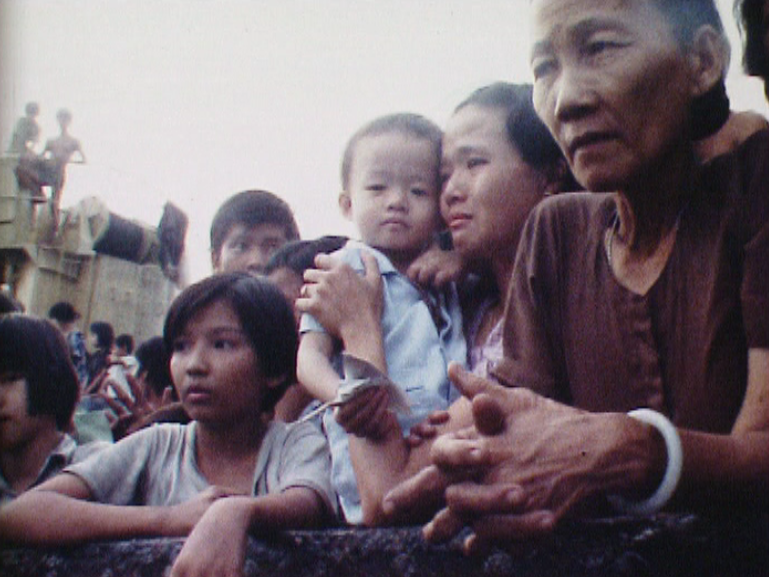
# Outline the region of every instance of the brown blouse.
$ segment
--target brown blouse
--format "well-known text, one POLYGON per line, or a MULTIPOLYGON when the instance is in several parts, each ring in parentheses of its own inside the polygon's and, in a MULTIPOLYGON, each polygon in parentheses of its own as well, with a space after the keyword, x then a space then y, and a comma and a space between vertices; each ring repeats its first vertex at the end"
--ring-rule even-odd
POLYGON ((741 406, 746 388, 748 348, 769 348, 769 131, 760 131, 730 155, 719 157, 701 169, 691 198, 681 215, 674 249, 658 281, 646 295, 640 296, 619 285, 608 265, 603 239, 616 211, 612 195, 580 193, 555 196, 539 205, 526 224, 519 249, 505 316, 504 357, 494 374, 509 386, 525 386, 558 400, 592 411, 624 411, 647 406, 667 414, 678 426, 713 432, 728 433, 741 406))

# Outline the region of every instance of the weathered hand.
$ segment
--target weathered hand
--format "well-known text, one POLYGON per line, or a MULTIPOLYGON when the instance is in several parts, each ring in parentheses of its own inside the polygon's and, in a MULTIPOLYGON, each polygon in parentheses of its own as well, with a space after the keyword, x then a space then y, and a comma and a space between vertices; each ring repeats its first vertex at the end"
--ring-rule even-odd
POLYGON ((635 441, 626 435, 631 419, 619 414, 593 414, 566 406, 524 389, 508 389, 474 376, 455 365, 450 368, 451 379, 465 395, 473 399, 474 426, 457 433, 438 437, 432 448, 431 457, 436 466, 448 478, 465 480, 450 485, 446 491, 447 512, 440 513, 425 529, 426 537, 436 540, 450 539, 462 527, 461 520, 473 528, 475 535, 467 544, 473 548, 483 541, 522 538, 550 531, 558 520, 595 495, 620 487, 624 473, 623 460, 638 458, 645 450, 643 430, 635 441))

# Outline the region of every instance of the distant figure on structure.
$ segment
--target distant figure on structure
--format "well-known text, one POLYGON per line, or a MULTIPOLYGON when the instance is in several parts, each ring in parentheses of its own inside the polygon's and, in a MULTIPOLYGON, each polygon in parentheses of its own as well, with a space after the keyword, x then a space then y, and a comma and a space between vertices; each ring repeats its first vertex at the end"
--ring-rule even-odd
POLYGON ((35 102, 28 102, 25 108, 25 116, 19 119, 16 125, 8 151, 10 153, 22 156, 26 154, 34 154, 34 147, 37 143, 40 135, 40 129, 36 119, 39 113, 39 105, 35 102))
POLYGON ((38 156, 31 154, 22 156, 15 171, 20 190, 29 190, 34 197, 44 199, 42 187, 51 186, 51 209, 54 224, 58 222, 59 205, 66 178, 66 166, 77 152, 79 156, 79 162, 84 163, 86 159, 81 147, 80 142, 69 134, 68 129, 72 119, 71 113, 67 109, 62 109, 56 114, 60 127, 60 134, 57 138, 48 140, 42 153, 38 156))
POLYGON ((86 159, 81 147, 80 142, 69 134, 68 129, 72 119, 71 113, 65 109, 60 109, 56 116, 60 127, 60 135, 56 138, 47 141, 42 155, 48 162, 50 180, 44 184, 52 185, 52 197, 54 214, 57 213, 66 176, 66 165, 70 162, 73 155, 78 152, 80 162, 85 163, 86 159))

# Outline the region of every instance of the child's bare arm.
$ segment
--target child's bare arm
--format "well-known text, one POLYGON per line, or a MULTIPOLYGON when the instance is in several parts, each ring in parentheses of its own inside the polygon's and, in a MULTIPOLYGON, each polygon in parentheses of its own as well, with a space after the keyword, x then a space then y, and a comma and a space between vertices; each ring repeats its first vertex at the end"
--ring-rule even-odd
POLYGON ((96 539, 120 539, 144 536, 186 536, 211 504, 226 493, 220 489, 210 488, 189 502, 174 507, 118 506, 94 502, 89 488, 79 477, 64 472, 36 488, 26 492, 10 503, 0 508, 0 541, 42 545, 58 545, 79 543, 96 539))
POLYGON ((236 496, 220 500, 211 506, 192 531, 175 562, 171 573, 171 577, 187 577, 215 575, 243 575, 248 532, 263 533, 285 529, 318 527, 326 520, 326 508, 320 497, 311 488, 295 487, 278 494, 255 497, 236 496))
POLYGON ((323 402, 331 400, 336 396, 340 378, 332 366, 330 360, 333 353, 333 340, 331 336, 325 333, 315 332, 309 332, 302 335, 297 358, 297 377, 302 386, 314 397, 323 402))
MULTIPOLYGON (((382 507, 382 499, 392 488, 415 475, 431 464, 430 453, 434 438, 428 439, 415 446, 410 446, 403 437, 399 424, 392 413, 388 413, 391 417, 383 435, 378 438, 367 438, 350 436, 350 455, 355 472, 363 511, 363 523, 368 526, 381 526, 393 523, 393 520, 385 516, 382 507)), ((444 423, 436 425, 436 435, 459 430, 472 424, 471 404, 467 399, 461 398, 449 407, 449 419, 444 423)), ((412 511, 398 519, 398 523, 411 524, 429 519, 442 503, 426 503, 419 510, 412 511)))

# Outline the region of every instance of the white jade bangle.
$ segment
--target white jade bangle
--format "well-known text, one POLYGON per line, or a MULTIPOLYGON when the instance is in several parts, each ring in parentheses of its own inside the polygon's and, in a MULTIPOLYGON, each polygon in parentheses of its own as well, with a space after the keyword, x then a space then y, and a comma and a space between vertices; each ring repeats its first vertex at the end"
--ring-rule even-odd
POLYGON ((679 483, 682 471, 683 459, 683 452, 680 437, 675 427, 668 418, 656 411, 646 408, 629 411, 628 416, 652 426, 662 435, 666 446, 667 454, 667 466, 662 480, 656 491, 648 498, 639 502, 629 501, 618 495, 609 496, 610 503, 621 512, 641 516, 650 515, 658 512, 667 504, 672 497, 679 483))

